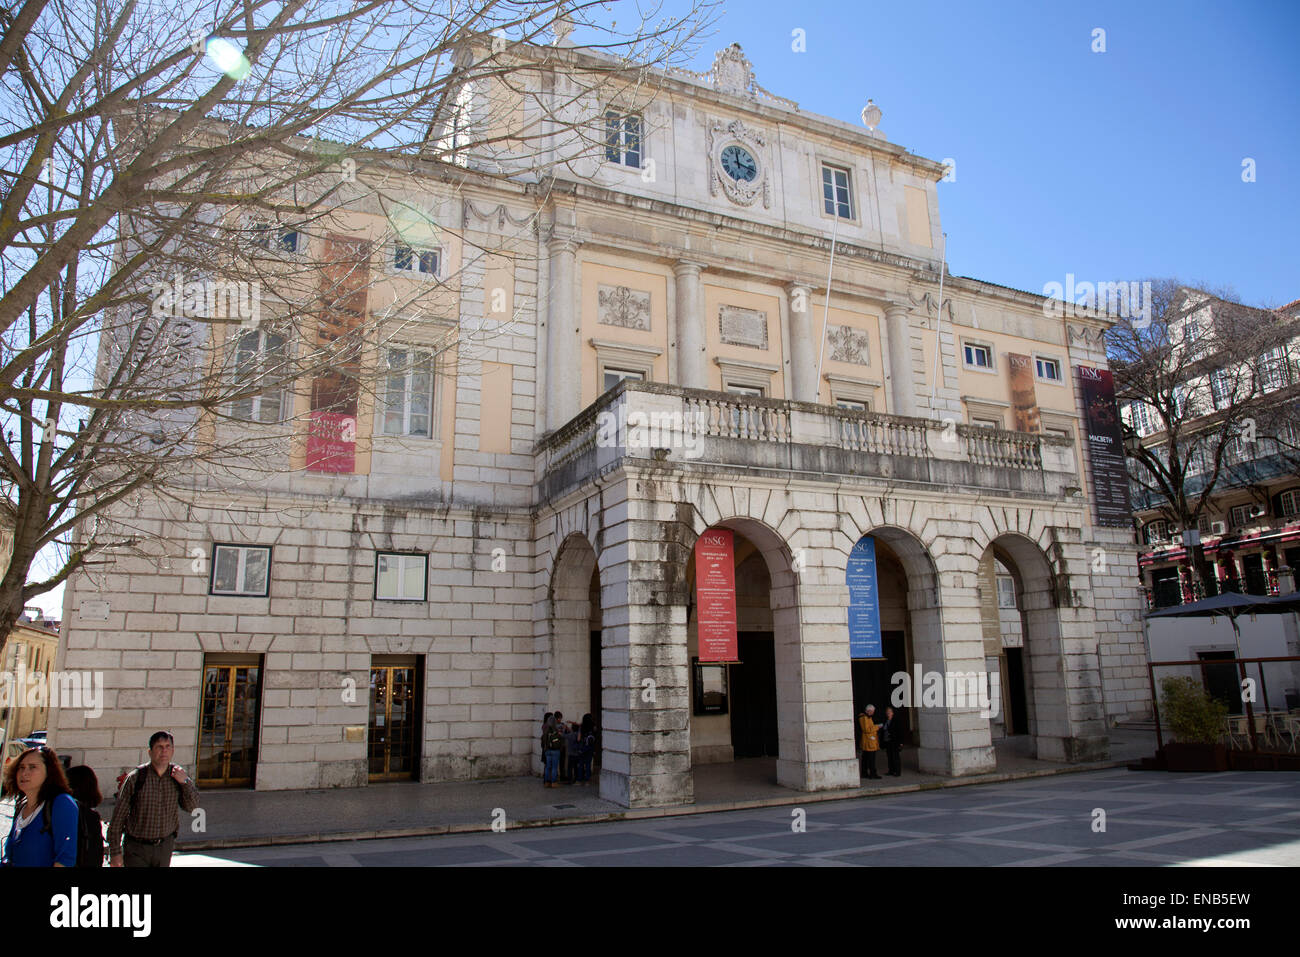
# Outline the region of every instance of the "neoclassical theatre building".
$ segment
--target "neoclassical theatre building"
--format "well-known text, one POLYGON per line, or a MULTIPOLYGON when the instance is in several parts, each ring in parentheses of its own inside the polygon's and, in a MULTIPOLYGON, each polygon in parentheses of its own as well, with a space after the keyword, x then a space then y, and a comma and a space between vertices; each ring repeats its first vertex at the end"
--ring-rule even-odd
MULTIPOLYGON (((1149 713, 1132 524, 1111 503, 1115 476, 1101 474, 1082 381, 1106 368, 1103 315, 1055 315, 1040 295, 944 274, 937 186, 946 168, 888 141, 871 106, 862 126, 815 115, 760 88, 741 49, 728 47, 708 73, 669 72, 645 107, 606 104, 604 149, 573 175, 557 165, 548 179, 429 161, 402 180, 406 198, 438 226, 424 237, 393 231, 384 210, 358 202, 348 229, 372 249, 365 309, 378 317, 413 284, 437 282, 436 308, 375 343, 368 359, 378 387, 358 397, 352 446, 313 458, 310 442, 293 445, 277 473, 243 486, 215 486, 184 511, 144 501, 138 512, 170 558, 127 558, 68 584, 61 667, 105 672, 104 714, 59 713, 51 740, 109 780, 141 759, 149 732, 168 727, 203 787, 349 788, 396 777, 431 782, 538 773, 542 713, 593 714, 600 725, 599 795, 629 807, 690 803, 698 766, 773 757, 779 783, 800 791, 857 787, 853 714, 869 701, 884 709, 895 672, 992 675, 990 704, 915 698, 901 715, 923 771, 962 776, 996 768, 995 739, 1024 734, 1037 758, 1068 763, 1104 758, 1113 720, 1149 713), (719 607, 697 587, 696 543, 716 529, 729 532, 729 555, 706 571, 734 581, 736 652, 721 664, 700 639, 702 610, 713 630, 719 607), (865 657, 850 648, 850 555, 866 541, 874 551, 876 644, 865 657), (435 336, 455 327, 497 330, 435 363, 435 336)), ((259 429, 310 416, 313 388, 250 400, 232 415, 259 429)), ((257 331, 228 334, 224 348, 279 349, 257 331)), ((339 239, 308 226, 280 244, 298 249, 339 239)))

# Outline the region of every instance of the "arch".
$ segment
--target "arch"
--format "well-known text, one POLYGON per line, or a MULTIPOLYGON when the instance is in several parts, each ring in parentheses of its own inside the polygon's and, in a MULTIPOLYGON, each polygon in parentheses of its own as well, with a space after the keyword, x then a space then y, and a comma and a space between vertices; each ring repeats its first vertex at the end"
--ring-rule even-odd
MULTIPOLYGON (((986 547, 1010 572, 1015 584, 1017 606, 1020 612, 1023 649, 1023 679, 1030 734, 1035 755, 1041 758, 1056 758, 1064 740, 1071 737, 1061 625, 1057 600, 1056 579, 1051 561, 1039 543, 1020 533, 1004 532, 993 539, 986 547)), ((1004 697, 1008 700, 1015 689, 1010 687, 1004 697)))
POLYGON ((593 582, 598 597, 599 570, 596 551, 583 533, 571 532, 560 545, 554 564, 548 596, 550 632, 546 693, 546 711, 563 710, 566 720, 578 718, 586 711, 591 711, 600 722, 600 700, 591 700, 593 654, 592 633, 601 630, 601 611, 598 598, 593 602, 593 582))

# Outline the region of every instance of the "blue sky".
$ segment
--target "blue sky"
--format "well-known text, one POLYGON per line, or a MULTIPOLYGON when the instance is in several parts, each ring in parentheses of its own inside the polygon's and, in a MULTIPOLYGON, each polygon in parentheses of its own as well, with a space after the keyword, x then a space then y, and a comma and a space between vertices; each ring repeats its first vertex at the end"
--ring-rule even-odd
POLYGON ((1280 305, 1300 297, 1296 226, 1300 198, 1300 72, 1293 41, 1300 32, 1300 2, 936 2, 878 3, 729 1, 692 67, 707 70, 716 49, 738 41, 753 62, 758 83, 806 110, 856 123, 869 96, 884 110, 880 128, 892 142, 935 160, 955 159, 956 181, 938 186, 951 272, 1039 293, 1050 280, 1116 281, 1168 276, 1230 289, 1251 305, 1280 305), (792 51, 792 30, 803 29, 807 52, 792 51), (1105 53, 1091 51, 1096 28, 1105 30, 1105 53), (1243 162, 1255 160, 1255 182, 1242 182, 1243 162))

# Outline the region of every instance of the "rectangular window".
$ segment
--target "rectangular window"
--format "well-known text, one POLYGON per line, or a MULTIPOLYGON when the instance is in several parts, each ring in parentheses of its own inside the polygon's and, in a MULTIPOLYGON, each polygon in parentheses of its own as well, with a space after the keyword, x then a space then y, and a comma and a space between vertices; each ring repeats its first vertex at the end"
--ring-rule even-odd
POLYGON ((258 220, 251 225, 253 245, 272 252, 295 253, 299 251, 299 233, 295 230, 264 220, 258 220))
POLYGON ((1038 378, 1045 380, 1059 382, 1061 378, 1060 364, 1058 360, 1040 357, 1036 357, 1036 369, 1038 378))
POLYGON ((631 379, 637 381, 645 381, 645 374, 640 370, 617 369, 609 367, 605 367, 604 372, 604 386, 605 392, 613 388, 620 382, 626 379, 631 379))
POLYGON ((765 391, 762 387, 740 384, 728 383, 724 386, 726 392, 733 394, 757 397, 764 397, 765 391))
POLYGON ((1229 513, 1229 528, 1240 528, 1256 522, 1264 517, 1265 511, 1261 506, 1250 504, 1233 506, 1229 513))
POLYGON ((821 167, 823 191, 824 209, 827 214, 841 218, 853 219, 851 190, 848 170, 823 163, 821 167))
POLYGON ((436 279, 440 269, 440 249, 432 248, 419 248, 401 244, 394 244, 393 269, 421 279, 436 279))
POLYGON ((1131 424, 1136 432, 1141 436, 1149 435, 1159 430, 1155 423, 1155 418, 1150 407, 1143 401, 1134 401, 1128 405, 1131 424))
POLYGON ((1163 520, 1157 520, 1149 523, 1145 526, 1144 533, 1145 543, 1151 545, 1163 543, 1168 537, 1168 524, 1163 520))
POLYGON ((1014 583, 1014 579, 1009 576, 997 576, 996 580, 997 588, 998 608, 1017 608, 1016 604, 1014 583))
POLYGON ((836 406, 839 408, 865 412, 870 411, 870 404, 864 400, 836 398, 836 406))
POLYGON ((991 348, 983 345, 964 344, 964 353, 965 363, 967 367, 987 369, 993 369, 993 357, 991 348))
POLYGON ((268 594, 271 548, 262 546, 214 545, 210 586, 210 595, 235 595, 264 597, 268 594))
POLYGON ((1282 493, 1279 499, 1279 503, 1282 517, 1289 518, 1294 517, 1300 513, 1300 489, 1293 489, 1282 493))
POLYGON ((1268 392, 1277 390, 1289 384, 1289 371, 1285 347, 1276 347, 1260 356, 1258 362, 1259 369, 1258 377, 1262 391, 1268 392))
POLYGON ((971 417, 971 425, 981 428, 994 429, 1002 429, 1003 423, 999 421, 988 418, 980 417, 971 417))
POLYGON ((387 352, 386 386, 383 413, 383 434, 432 438, 434 397, 434 377, 432 352, 402 348, 389 348, 387 352))
POLYGON ((641 117, 637 115, 622 115, 614 111, 606 111, 605 116, 605 157, 608 161, 632 168, 640 168, 642 164, 642 124, 641 117))
POLYGON ((1210 376, 1211 393, 1216 410, 1230 403, 1231 391, 1231 384, 1226 370, 1219 369, 1212 372, 1210 376))
POLYGON ((377 552, 375 600, 424 602, 427 598, 427 554, 405 554, 377 552))
MULTIPOLYGON (((234 356, 235 387, 241 390, 254 385, 260 380, 283 378, 287 355, 285 338, 262 330, 245 332, 235 343, 234 356)), ((265 392, 236 399, 231 405, 230 415, 239 420, 263 423, 277 423, 281 421, 284 408, 284 391, 278 387, 265 392)))

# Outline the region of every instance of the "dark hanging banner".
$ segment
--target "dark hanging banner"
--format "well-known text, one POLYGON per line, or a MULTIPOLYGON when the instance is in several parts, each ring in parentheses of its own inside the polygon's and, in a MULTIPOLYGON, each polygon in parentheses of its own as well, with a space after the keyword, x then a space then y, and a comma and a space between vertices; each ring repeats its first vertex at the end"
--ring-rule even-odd
POLYGON ((1115 399, 1112 373, 1108 370, 1081 365, 1076 367, 1083 399, 1091 470, 1091 495, 1098 525, 1128 527, 1132 522, 1129 479, 1126 466, 1121 425, 1115 399))

